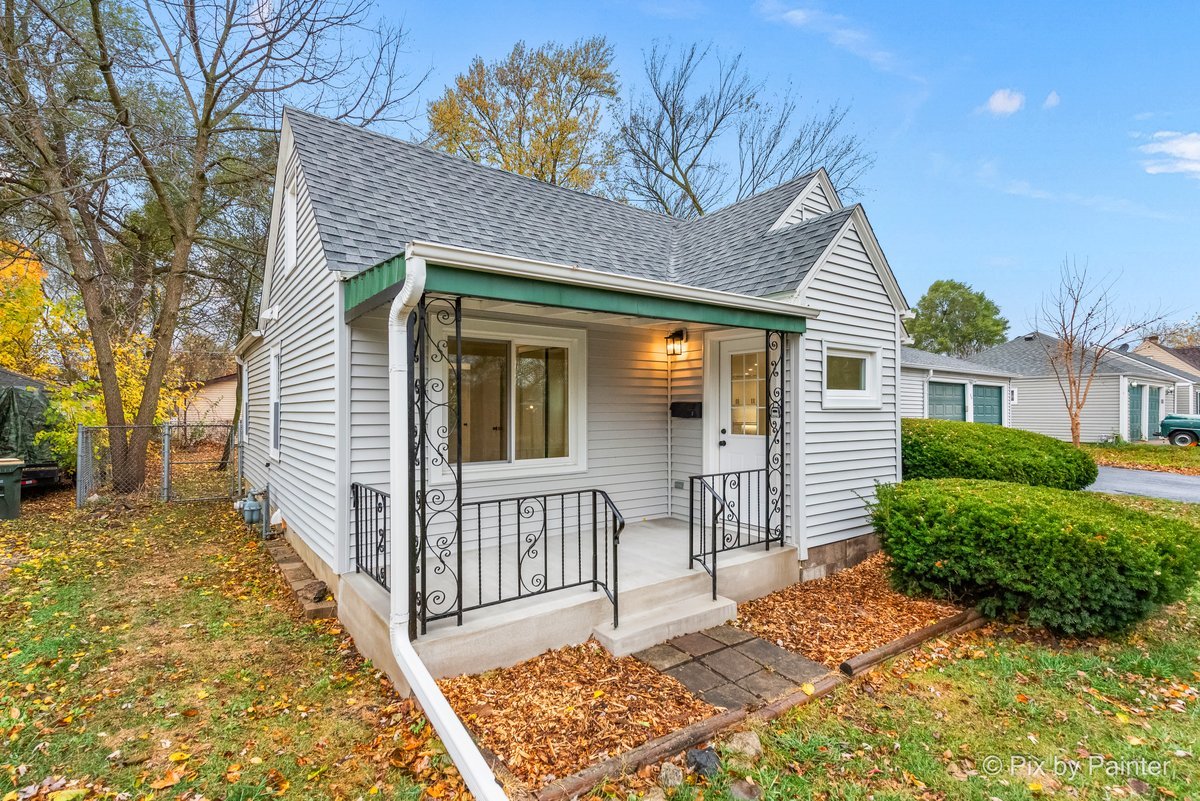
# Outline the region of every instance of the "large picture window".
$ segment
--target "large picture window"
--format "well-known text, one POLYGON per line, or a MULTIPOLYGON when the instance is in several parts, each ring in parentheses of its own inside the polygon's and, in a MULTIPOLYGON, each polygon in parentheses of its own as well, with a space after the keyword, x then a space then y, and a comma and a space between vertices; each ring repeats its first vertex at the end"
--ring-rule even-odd
MULTIPOLYGON (((582 332, 568 333, 532 326, 475 321, 463 324, 461 377, 456 381, 452 368, 448 373, 449 415, 453 415, 457 399, 461 404, 461 450, 463 465, 478 465, 472 472, 486 471, 489 467, 518 469, 539 463, 576 464, 581 461, 584 382, 584 341, 582 332)), ((452 459, 458 445, 458 431, 452 416, 447 420, 449 453, 452 459)), ((446 339, 448 353, 455 353, 459 345, 452 335, 446 339)))

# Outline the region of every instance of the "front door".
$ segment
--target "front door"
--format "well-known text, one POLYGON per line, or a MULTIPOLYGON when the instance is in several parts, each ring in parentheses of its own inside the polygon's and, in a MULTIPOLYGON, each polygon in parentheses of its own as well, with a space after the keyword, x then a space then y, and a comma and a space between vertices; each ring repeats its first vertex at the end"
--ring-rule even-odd
POLYGON ((966 421, 965 384, 930 382, 928 386, 929 418, 962 421, 966 421))
POLYGON ((767 393, 767 363, 764 339, 761 335, 724 341, 718 343, 720 365, 719 424, 717 447, 717 472, 724 475, 711 479, 712 488, 726 504, 724 516, 726 533, 737 531, 738 538, 759 526, 766 480, 766 458, 768 418, 767 393))
POLYGON ((1143 387, 1131 385, 1128 391, 1129 425, 1129 440, 1138 442, 1144 438, 1142 427, 1142 407, 1143 387))
POLYGON ((1005 388, 998 386, 975 385, 973 393, 973 418, 975 422, 1001 425, 1002 421, 1003 393, 1005 388))

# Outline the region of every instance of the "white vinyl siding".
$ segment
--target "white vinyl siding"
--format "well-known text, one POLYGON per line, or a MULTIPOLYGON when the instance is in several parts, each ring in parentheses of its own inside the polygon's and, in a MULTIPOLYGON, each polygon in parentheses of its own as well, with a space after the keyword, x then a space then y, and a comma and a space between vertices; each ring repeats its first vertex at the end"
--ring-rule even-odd
MULTIPOLYGON (((285 251, 278 239, 285 202, 281 197, 272 234, 278 238, 272 245, 273 264, 262 306, 273 308, 278 318, 263 324, 264 338, 247 357, 250 378, 249 429, 245 459, 245 473, 251 485, 260 488, 269 484, 271 505, 279 510, 290 532, 301 538, 328 565, 337 568, 337 505, 345 500, 338 497, 336 407, 338 368, 336 356, 337 326, 342 325, 335 274, 327 269, 302 172, 287 135, 280 145, 285 161, 279 174, 296 176, 296 267, 284 274, 285 251), (279 461, 270 459, 270 352, 277 347, 281 356, 279 461)), ((281 185, 275 191, 287 193, 281 185)))
MULTIPOLYGON (((1070 422, 1062 392, 1057 379, 1053 377, 1038 378, 1014 378, 1011 385, 1018 390, 1018 402, 1009 406, 1011 426, 1048 435, 1066 441, 1071 441, 1070 422)), ((1102 374, 1094 381, 1081 415, 1081 439, 1086 442, 1095 442, 1112 437, 1123 431, 1121 415, 1124 404, 1121 399, 1119 376, 1102 374)))
POLYGON ((902 417, 917 418, 925 417, 925 402, 926 382, 928 375, 928 370, 902 369, 900 377, 901 389, 900 393, 901 413, 902 417))
POLYGON ((895 308, 867 254, 855 228, 852 224, 808 285, 801 302, 820 310, 820 315, 809 320, 805 341, 804 459, 805 467, 805 541, 809 548, 865 534, 872 530, 865 504, 873 498, 875 482, 895 482, 899 479, 897 412, 897 318, 895 308), (823 404, 823 341, 879 351, 880 380, 878 409, 828 409, 823 404))
MULTIPOLYGON (((689 489, 689 477, 704 472, 703 455, 704 427, 702 418, 691 419, 669 418, 671 438, 670 490, 672 494, 672 516, 685 521, 688 517, 689 489)), ((704 336, 695 329, 689 333, 686 355, 672 359, 670 380, 671 386, 670 401, 695 402, 704 402, 703 366, 704 362, 704 336)), ((702 408, 702 414, 716 414, 716 409, 702 408)))

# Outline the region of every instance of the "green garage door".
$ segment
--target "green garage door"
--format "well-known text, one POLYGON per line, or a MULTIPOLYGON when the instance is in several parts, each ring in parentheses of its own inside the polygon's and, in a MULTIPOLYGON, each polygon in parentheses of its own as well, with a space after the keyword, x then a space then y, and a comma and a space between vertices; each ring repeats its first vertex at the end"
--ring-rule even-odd
POLYGON ((1128 390, 1129 430, 1129 437, 1131 441, 1139 441, 1144 439, 1142 428, 1142 409, 1143 387, 1131 385, 1128 390))
POLYGON ((1001 425, 1003 421, 1002 414, 1004 388, 999 386, 986 386, 976 385, 973 394, 973 409, 974 421, 978 423, 987 423, 1001 425))
POLYGON ((929 417, 938 419, 966 421, 965 385, 934 382, 929 382, 928 390, 929 417))

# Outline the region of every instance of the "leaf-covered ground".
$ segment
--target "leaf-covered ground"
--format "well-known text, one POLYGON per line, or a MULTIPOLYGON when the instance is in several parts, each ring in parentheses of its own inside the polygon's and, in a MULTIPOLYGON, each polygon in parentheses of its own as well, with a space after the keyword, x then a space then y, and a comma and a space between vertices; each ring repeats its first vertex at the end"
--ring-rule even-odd
POLYGON ((75 512, 68 492, 29 501, 22 520, 0 525, 0 798, 50 797, 57 801, 106 796, 200 799, 411 797, 455 797, 462 784, 425 721, 411 703, 398 699, 380 675, 364 664, 335 623, 306 623, 262 546, 225 504, 148 504, 75 512))
MULTIPOLYGON (((1195 590, 1189 600, 1170 607, 1128 635, 1108 640, 1060 642, 1042 632, 998 624, 948 640, 938 640, 759 730, 767 752, 752 768, 726 765, 711 785, 700 788, 688 783, 672 796, 673 801, 731 799, 730 784, 746 777, 761 787, 764 799, 1052 799, 1200 799, 1200 589, 1195 590)), ((1117 496, 1116 502, 1200 523, 1200 505, 1117 496)))
POLYGON ((1085 449, 1100 465, 1167 472, 1189 475, 1200 475, 1200 447, 1183 447, 1164 445, 1130 444, 1118 445, 1084 445, 1085 449))

